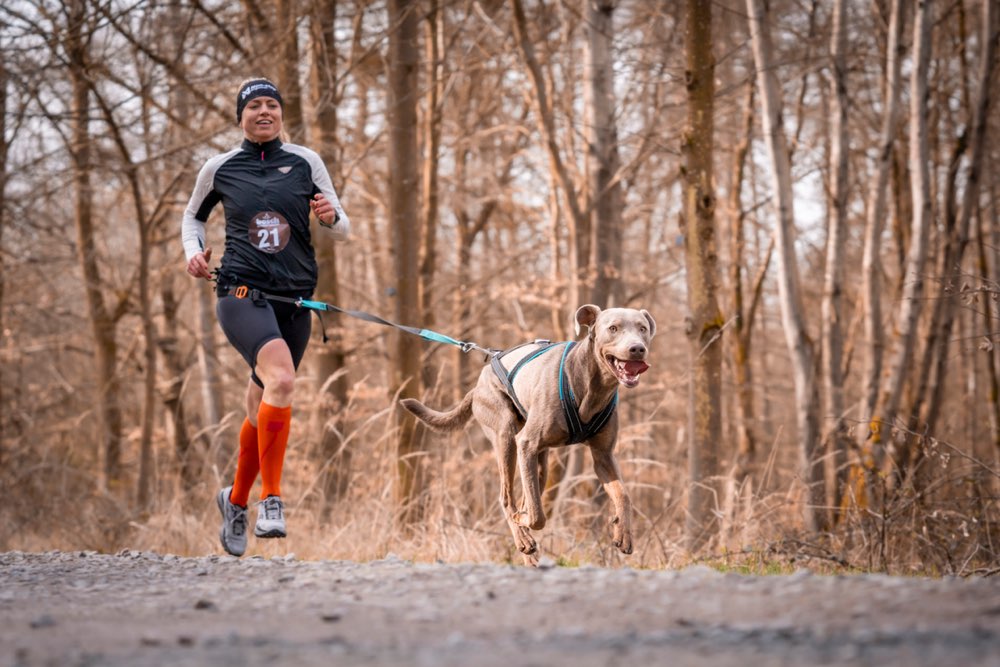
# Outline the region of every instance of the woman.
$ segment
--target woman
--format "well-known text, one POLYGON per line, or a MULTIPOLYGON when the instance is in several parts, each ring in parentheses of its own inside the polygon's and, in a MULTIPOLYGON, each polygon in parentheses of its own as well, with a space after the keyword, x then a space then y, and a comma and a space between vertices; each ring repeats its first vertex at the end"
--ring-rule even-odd
POLYGON ((285 538, 286 526, 279 482, 290 428, 295 373, 311 335, 310 311, 294 305, 294 298, 310 299, 317 283, 317 267, 309 226, 310 210, 337 240, 346 238, 350 225, 321 158, 308 148, 281 142, 283 100, 274 82, 257 77, 241 82, 236 100, 236 121, 245 135, 241 147, 208 160, 200 172, 182 222, 182 238, 190 276, 212 280, 209 264, 213 251, 205 242, 205 223, 214 206, 221 201, 225 216, 225 246, 217 276, 217 315, 223 332, 252 368, 246 394, 247 415, 240 432, 237 466, 233 485, 220 490, 216 500, 223 518, 220 539, 226 552, 240 557, 246 550, 247 502, 259 471, 263 483, 254 534, 262 538, 285 538))

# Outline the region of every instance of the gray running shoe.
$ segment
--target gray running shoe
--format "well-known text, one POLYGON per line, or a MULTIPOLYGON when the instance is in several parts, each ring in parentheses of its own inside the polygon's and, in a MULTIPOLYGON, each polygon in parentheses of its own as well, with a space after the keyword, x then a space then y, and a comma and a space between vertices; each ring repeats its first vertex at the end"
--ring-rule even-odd
POLYGON ((217 502, 223 521, 220 530, 220 540, 225 552, 238 557, 244 554, 247 544, 247 508, 234 504, 230 502, 230 494, 232 486, 221 489, 217 496, 217 502))
POLYGON ((258 514, 254 532, 257 537, 264 538, 286 538, 286 525, 284 515, 283 503, 279 496, 269 496, 258 504, 258 514))

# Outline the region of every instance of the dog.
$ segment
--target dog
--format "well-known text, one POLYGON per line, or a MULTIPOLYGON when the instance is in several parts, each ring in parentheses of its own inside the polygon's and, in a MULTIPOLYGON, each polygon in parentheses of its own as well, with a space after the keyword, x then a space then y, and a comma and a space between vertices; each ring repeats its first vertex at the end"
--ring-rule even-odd
POLYGON ((435 431, 457 431, 474 416, 493 446, 500 472, 500 505, 517 547, 529 564, 537 564, 538 546, 530 531, 544 528, 546 521, 540 495, 546 484, 548 449, 583 442, 591 448, 595 473, 614 506, 613 543, 624 555, 633 553, 631 520, 632 508, 614 453, 618 431, 617 395, 619 387, 633 388, 639 384, 639 376, 648 369, 647 356, 657 325, 648 311, 618 307, 605 310, 588 303, 575 312, 575 329, 578 338, 585 327, 588 335, 582 342, 554 343, 538 341, 491 354, 491 363, 483 369, 477 383, 456 406, 445 412, 436 411, 413 399, 401 399, 402 406, 435 431), (520 509, 515 505, 513 489, 516 469, 520 474, 523 502, 520 509))

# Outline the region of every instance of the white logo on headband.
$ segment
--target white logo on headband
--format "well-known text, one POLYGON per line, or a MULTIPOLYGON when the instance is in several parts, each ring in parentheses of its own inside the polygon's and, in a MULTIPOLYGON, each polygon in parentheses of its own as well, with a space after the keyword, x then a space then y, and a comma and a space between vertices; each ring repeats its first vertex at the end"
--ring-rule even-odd
POLYGON ((277 92, 277 88, 273 85, 269 83, 257 83, 249 86, 241 92, 241 99, 245 100, 249 95, 259 90, 271 90, 277 92))

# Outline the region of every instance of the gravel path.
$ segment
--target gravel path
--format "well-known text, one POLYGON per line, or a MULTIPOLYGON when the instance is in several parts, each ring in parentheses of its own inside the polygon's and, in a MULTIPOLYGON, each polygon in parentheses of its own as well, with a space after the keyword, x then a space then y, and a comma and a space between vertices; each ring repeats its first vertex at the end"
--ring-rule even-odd
POLYGON ((744 666, 861 665, 932 667, 1000 665, 1000 578, 932 580, 871 575, 817 576, 804 570, 784 577, 722 574, 701 565, 678 571, 554 567, 545 563, 538 569, 490 564, 420 564, 391 557, 370 563, 219 557, 189 558, 143 552, 102 555, 92 552, 0 553, 0 664, 16 666, 319 665, 511 666, 596 665, 744 666))

